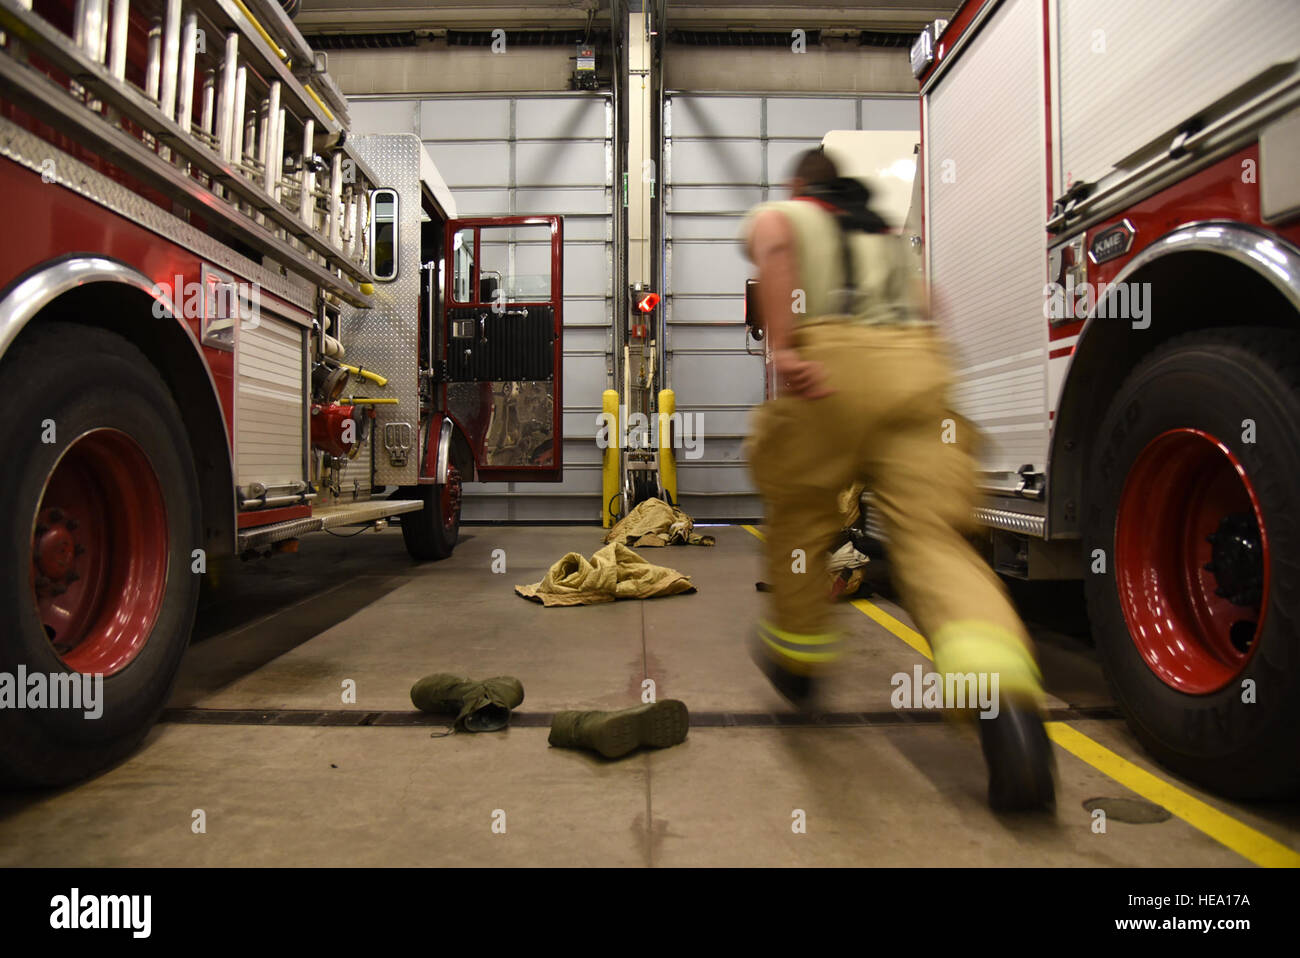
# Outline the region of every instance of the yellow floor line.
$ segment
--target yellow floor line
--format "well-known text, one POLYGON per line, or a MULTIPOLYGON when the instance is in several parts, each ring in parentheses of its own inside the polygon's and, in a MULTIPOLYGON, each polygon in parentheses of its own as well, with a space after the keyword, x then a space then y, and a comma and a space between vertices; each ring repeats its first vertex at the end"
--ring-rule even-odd
POLYGON ((852 600, 852 605, 892 633, 927 659, 933 660, 932 652, 926 639, 920 634, 869 601, 863 600, 852 600))
POLYGON ((1265 867, 1300 867, 1300 854, 1282 844, 1143 769, 1063 722, 1048 722, 1048 734, 1059 746, 1141 796, 1165 808, 1207 835, 1256 864, 1265 867))
MULTIPOLYGON (((1300 867, 1300 853, 1256 830, 1136 765, 1064 722, 1047 722, 1048 735, 1055 743, 1074 756, 1147 800, 1166 808, 1169 812, 1253 863, 1265 867, 1300 867)), ((868 600, 852 600, 853 606, 929 660, 933 658, 930 647, 923 636, 868 600)), ((750 525, 744 525, 745 529, 761 540, 766 539, 761 531, 750 525)))

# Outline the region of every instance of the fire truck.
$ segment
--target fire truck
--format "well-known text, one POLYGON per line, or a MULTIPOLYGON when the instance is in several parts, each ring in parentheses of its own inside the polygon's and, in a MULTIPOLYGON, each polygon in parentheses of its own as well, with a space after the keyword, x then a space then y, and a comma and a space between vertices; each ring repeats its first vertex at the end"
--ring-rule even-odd
POLYGON ((462 482, 561 480, 562 221, 554 216, 456 218, 455 200, 415 136, 350 136, 347 103, 284 9, 272 0, 0 0, 0 188, 8 211, 0 249, 0 367, 11 388, 0 435, 11 458, 0 476, 0 543, 6 557, 0 621, 0 783, 50 785, 76 780, 127 755, 163 709, 191 634, 203 572, 224 557, 294 552, 305 533, 399 523, 406 549, 418 561, 450 556, 458 538, 462 482), (64 700, 101 688, 96 718, 64 700))
POLYGON ((1300 9, 1292 0, 1207 0, 1175 5, 1114 0, 967 0, 949 21, 926 30, 911 51, 921 97, 923 258, 934 314, 958 355, 955 403, 986 437, 981 476, 988 498, 978 514, 997 571, 1022 578, 1082 578, 1096 647, 1111 688, 1136 737, 1167 768, 1226 795, 1261 797, 1293 793, 1300 782, 1300 256, 1300 9))

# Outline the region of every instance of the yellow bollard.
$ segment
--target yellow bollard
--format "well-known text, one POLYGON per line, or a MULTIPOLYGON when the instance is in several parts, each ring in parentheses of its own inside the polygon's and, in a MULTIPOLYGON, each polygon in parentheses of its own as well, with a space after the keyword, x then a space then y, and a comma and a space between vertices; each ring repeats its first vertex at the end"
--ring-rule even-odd
POLYGON ((678 505, 677 482, 677 469, 672 445, 671 418, 675 412, 675 394, 671 389, 660 390, 658 401, 658 437, 659 453, 658 460, 660 480, 662 486, 674 505, 678 505))
POLYGON ((614 390, 604 390, 602 397, 602 416, 604 427, 607 431, 608 441, 603 451, 602 488, 602 506, 601 511, 603 527, 608 528, 612 526, 615 517, 611 509, 614 498, 620 491, 620 437, 618 420, 619 406, 619 393, 614 390))

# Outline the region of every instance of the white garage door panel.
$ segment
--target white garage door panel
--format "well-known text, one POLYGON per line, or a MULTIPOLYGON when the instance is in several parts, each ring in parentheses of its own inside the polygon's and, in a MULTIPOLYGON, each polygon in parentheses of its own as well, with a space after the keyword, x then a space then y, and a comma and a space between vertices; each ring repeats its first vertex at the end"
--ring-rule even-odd
POLYGON ((743 217, 739 216, 677 214, 669 219, 669 238, 682 240, 695 239, 734 239, 738 236, 743 217))
MULTIPOLYGON (((743 326, 737 328, 736 313, 740 310, 738 305, 733 309, 731 303, 714 303, 709 306, 713 321, 726 325, 705 325, 693 326, 683 323, 679 311, 674 312, 674 323, 669 332, 670 346, 675 350, 705 349, 714 350, 734 350, 738 344, 743 344, 745 334, 743 326)), ((758 344, 753 344, 751 348, 758 349, 758 344)))
POLYGON ((565 449, 565 458, 566 466, 571 464, 586 467, 599 467, 603 460, 603 453, 594 443, 588 442, 593 432, 594 415, 582 418, 580 425, 572 431, 566 430, 566 438, 575 440, 565 449))
POLYGON ((856 104, 853 100, 825 98, 794 98, 770 97, 767 104, 767 136, 772 137, 788 137, 811 138, 819 141, 827 131, 838 129, 854 129, 856 124, 856 104))
MULTIPOLYGON (((682 458, 678 460, 679 489, 689 489, 696 494, 718 493, 745 494, 752 488, 747 465, 739 456, 734 464, 724 465, 706 455, 706 461, 696 462, 682 458)), ((708 502, 702 494, 693 500, 689 500, 689 493, 682 492, 683 504, 691 510, 693 503, 708 502)), ((717 508, 705 504, 702 508, 717 508)))
MULTIPOLYGON (((726 437, 741 439, 749 435, 753 410, 752 405, 744 408, 734 407, 728 408, 710 407, 705 404, 686 406, 678 405, 678 412, 704 415, 703 427, 706 438, 710 436, 715 438, 726 437)), ((739 374, 762 376, 762 362, 757 360, 749 371, 739 370, 739 374)), ((761 401, 761 396, 755 402, 761 401)))
POLYGON ((520 188, 516 193, 516 209, 518 213, 559 214, 563 215, 592 214, 608 215, 611 211, 610 191, 604 187, 559 189, 534 189, 520 188))
POLYGON ((668 194, 668 205, 673 214, 680 212, 743 212, 762 202, 764 197, 764 190, 760 187, 731 188, 723 187, 697 187, 673 185, 668 194))
POLYGON ((760 98, 748 97, 735 98, 727 97, 675 97, 667 135, 677 138, 696 137, 754 137, 760 129, 762 104, 760 98))
POLYGON ((464 143, 426 142, 430 155, 444 179, 454 190, 459 187, 489 187, 508 182, 510 171, 509 153, 493 144, 480 142, 464 143))
POLYGON ((698 405, 708 406, 734 404, 753 405, 763 400, 762 362, 755 357, 749 357, 742 352, 738 355, 689 355, 674 355, 674 381, 689 385, 689 394, 683 392, 682 387, 674 385, 679 397, 678 404, 680 408, 692 408, 698 405))
POLYGON ((920 125, 920 108, 916 98, 885 99, 873 98, 862 100, 862 130, 893 130, 904 131, 917 130, 920 125))
MULTIPOLYGON (((591 409, 599 412, 601 405, 601 396, 605 388, 606 378, 606 360, 604 355, 574 355, 566 352, 562 366, 564 377, 563 389, 566 408, 591 409)), ((590 431, 593 443, 595 432, 593 427, 590 431)))
POLYGON ((670 164, 670 174, 674 184, 747 184, 760 182, 762 158, 751 141, 713 140, 674 140, 670 164))
POLYGON ((564 301, 564 322, 566 326, 593 326, 600 327, 608 331, 611 325, 611 320, 607 303, 603 297, 586 299, 574 298, 567 295, 564 301))
POLYGON ((589 139, 601 140, 610 135, 607 104, 604 99, 544 98, 519 98, 516 109, 516 136, 520 139, 589 139))
MULTIPOLYGON (((703 413, 705 427, 702 433, 696 432, 692 434, 693 449, 690 457, 683 453, 679 454, 679 459, 687 468, 704 469, 711 465, 719 465, 747 467, 744 450, 745 436, 733 434, 723 435, 708 412, 703 413)), ((740 470, 736 470, 728 474, 733 478, 740 475, 740 470)), ((693 419, 692 428, 698 423, 699 419, 693 419)))
POLYGON ((569 214, 566 218, 563 225, 565 242, 587 240, 612 241, 612 225, 608 216, 586 216, 569 214))
POLYGON ((597 431, 596 417, 600 409, 593 406, 585 409, 575 410, 566 410, 563 416, 563 428, 566 442, 570 439, 574 440, 573 447, 565 450, 565 461, 585 462, 601 460, 601 452, 594 442, 589 442, 597 431))
POLYGON ((743 294, 746 278, 751 275, 752 269, 739 242, 701 242, 680 240, 673 243, 669 282, 672 288, 693 293, 743 294))
POLYGON ((608 260, 608 248, 606 244, 570 243, 566 242, 564 264, 564 287, 566 296, 608 295, 611 282, 608 260))
POLYGON ((466 97, 426 100, 420 104, 420 137, 425 140, 447 140, 506 139, 510 137, 509 116, 510 101, 506 99, 490 99, 466 97))
POLYGON ((521 186, 530 187, 603 185, 606 181, 605 147, 602 141, 551 141, 547 142, 519 142, 516 147, 517 155, 516 181, 521 186))
POLYGON ((368 104, 366 109, 352 113, 352 122, 350 135, 361 136, 376 134, 391 134, 412 133, 420 136, 419 115, 419 102, 415 100, 405 100, 368 104))
MULTIPOLYGON (((730 323, 742 324, 744 315, 744 300, 743 293, 728 296, 716 294, 706 295, 674 295, 672 299, 672 309, 671 324, 674 329, 679 324, 688 328, 691 323, 726 321, 730 323)), ((742 338, 733 340, 733 345, 743 345, 743 329, 738 328, 742 338)))
POLYGON ((599 353, 603 358, 608 345, 608 329, 603 326, 592 327, 576 326, 569 321, 568 309, 566 308, 564 338, 564 345, 566 353, 599 353))
MULTIPOLYGON (((510 192, 506 190, 468 189, 456 189, 455 196, 458 215, 467 218, 479 216, 498 215, 501 210, 510 208, 510 192)), ((434 155, 434 149, 430 146, 430 155, 434 155)))
MULTIPOLYGON (((564 483, 539 483, 515 484, 516 496, 497 496, 492 491, 500 483, 466 483, 463 488, 466 495, 475 497, 476 519, 507 523, 514 520, 534 518, 526 514, 540 502, 568 501, 567 509, 574 513, 573 519, 599 520, 599 504, 601 493, 601 470, 596 467, 565 460, 566 476, 564 483)), ((599 547, 599 536, 591 551, 599 547)))

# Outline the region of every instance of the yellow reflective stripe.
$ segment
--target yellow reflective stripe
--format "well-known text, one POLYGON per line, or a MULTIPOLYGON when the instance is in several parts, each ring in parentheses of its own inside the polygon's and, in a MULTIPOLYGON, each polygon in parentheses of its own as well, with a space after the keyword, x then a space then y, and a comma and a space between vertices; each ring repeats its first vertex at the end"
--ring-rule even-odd
POLYGON ((808 652, 791 649, 783 645, 774 642, 766 636, 760 636, 765 645, 779 656, 801 662, 813 663, 830 662, 840 657, 840 651, 826 652, 808 652))
POLYGON ((958 620, 943 624, 933 634, 934 661, 941 673, 999 673, 1002 688, 1036 692, 1040 691, 1041 675, 1036 663, 1021 639, 1015 632, 993 623, 981 620, 958 620))
POLYGON ((803 634, 786 631, 774 626, 766 621, 760 621, 759 628, 765 631, 778 640, 797 645, 827 645, 840 642, 841 638, 838 633, 803 634))

